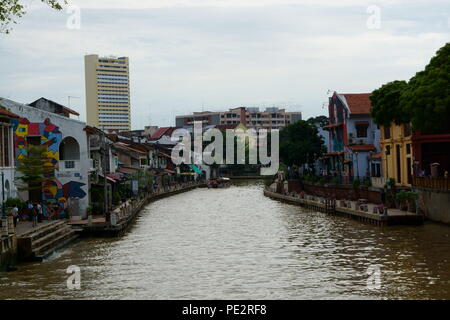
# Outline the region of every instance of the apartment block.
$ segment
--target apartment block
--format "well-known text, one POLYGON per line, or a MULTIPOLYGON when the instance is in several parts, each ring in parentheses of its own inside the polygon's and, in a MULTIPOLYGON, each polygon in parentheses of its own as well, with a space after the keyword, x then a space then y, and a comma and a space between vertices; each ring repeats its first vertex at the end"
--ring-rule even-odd
POLYGON ((85 55, 85 76, 87 125, 99 128, 105 131, 126 131, 131 130, 131 117, 130 94, 129 71, 129 59, 126 57, 101 57, 94 55, 85 55))
POLYGON ((280 109, 275 107, 267 108, 263 111, 260 111, 259 108, 253 108, 240 107, 230 109, 224 112, 212 112, 208 111, 202 112, 195 112, 190 115, 176 116, 176 126, 180 127, 192 125, 194 121, 202 121, 203 125, 216 125, 243 124, 248 128, 253 128, 258 129, 262 128, 267 129, 280 129, 292 123, 302 120, 301 112, 286 112, 285 109, 280 109))

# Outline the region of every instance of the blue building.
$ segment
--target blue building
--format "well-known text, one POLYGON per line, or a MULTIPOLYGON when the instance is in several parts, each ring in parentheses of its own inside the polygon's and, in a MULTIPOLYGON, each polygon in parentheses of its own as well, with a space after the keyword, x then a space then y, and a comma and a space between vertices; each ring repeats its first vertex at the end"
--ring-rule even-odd
POLYGON ((334 92, 333 96, 329 98, 329 124, 323 128, 328 130, 329 138, 328 152, 326 155, 328 158, 328 166, 327 170, 329 175, 341 177, 343 183, 349 183, 355 179, 364 180, 374 176, 381 176, 380 149, 380 132, 378 126, 374 122, 370 114, 371 105, 369 97, 371 93, 353 94, 341 94, 334 92))

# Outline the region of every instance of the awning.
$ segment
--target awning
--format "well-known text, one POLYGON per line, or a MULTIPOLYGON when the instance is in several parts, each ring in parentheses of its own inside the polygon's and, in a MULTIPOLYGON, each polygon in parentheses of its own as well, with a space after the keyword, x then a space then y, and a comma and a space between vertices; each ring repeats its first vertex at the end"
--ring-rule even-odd
POLYGON ((119 172, 126 174, 132 174, 138 171, 138 169, 134 168, 124 167, 120 167, 116 170, 119 172))
POLYGON ((349 149, 353 151, 372 151, 376 150, 376 147, 372 144, 361 144, 359 145, 352 145, 348 146, 349 149))
POLYGON ((342 121, 341 123, 337 123, 329 124, 323 127, 323 129, 327 129, 337 127, 343 125, 342 121))

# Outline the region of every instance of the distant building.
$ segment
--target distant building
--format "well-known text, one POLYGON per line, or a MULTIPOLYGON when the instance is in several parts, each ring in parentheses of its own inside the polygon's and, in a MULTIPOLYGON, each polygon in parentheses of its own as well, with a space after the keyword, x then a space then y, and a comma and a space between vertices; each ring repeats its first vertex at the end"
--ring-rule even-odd
POLYGON ((234 108, 224 112, 195 112, 190 115, 176 116, 176 127, 182 127, 192 125, 196 121, 201 121, 205 125, 225 125, 242 124, 249 128, 280 129, 292 123, 302 120, 301 112, 286 112, 285 109, 274 108, 267 108, 263 111, 260 111, 259 108, 252 108, 240 107, 238 108, 234 108))
POLYGON ((355 179, 362 179, 375 176, 377 177, 381 176, 381 167, 380 158, 375 156, 380 153, 379 139, 380 131, 370 115, 371 105, 370 98, 371 93, 353 94, 340 94, 335 91, 333 95, 329 100, 329 124, 323 128, 329 130, 329 143, 327 156, 329 157, 329 172, 333 175, 339 176, 343 178, 343 183, 348 183, 355 179))
POLYGON ((129 71, 129 61, 127 57, 114 58, 110 57, 106 58, 95 55, 85 55, 85 75, 86 103, 87 125, 99 128, 105 131, 124 131, 131 130, 131 117, 130 94, 129 71))

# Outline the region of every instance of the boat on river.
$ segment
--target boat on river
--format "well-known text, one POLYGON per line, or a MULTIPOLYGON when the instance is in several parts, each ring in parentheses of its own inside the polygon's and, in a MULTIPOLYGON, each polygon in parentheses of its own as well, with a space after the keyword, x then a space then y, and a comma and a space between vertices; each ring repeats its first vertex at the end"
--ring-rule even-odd
POLYGON ((230 178, 222 177, 215 179, 210 179, 207 184, 208 188, 225 188, 230 186, 231 185, 230 178))

